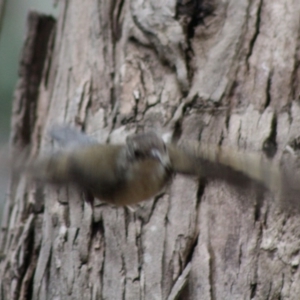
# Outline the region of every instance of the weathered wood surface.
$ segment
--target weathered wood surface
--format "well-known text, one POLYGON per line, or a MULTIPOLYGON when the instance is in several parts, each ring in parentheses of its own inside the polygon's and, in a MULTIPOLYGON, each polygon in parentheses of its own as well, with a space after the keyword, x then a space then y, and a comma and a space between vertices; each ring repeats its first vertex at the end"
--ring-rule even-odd
MULTIPOLYGON (((23 54, 20 83, 15 99, 12 141, 17 147, 32 143, 32 155, 46 151, 52 147, 45 133, 53 124, 68 123, 83 129, 101 142, 122 142, 128 133, 151 128, 166 136, 174 135, 186 139, 199 139, 203 143, 222 144, 244 149, 263 151, 274 159, 279 159, 288 145, 296 154, 299 148, 300 102, 300 2, 296 0, 248 1, 244 0, 202 1, 197 5, 190 1, 165 1, 147 0, 115 1, 75 0, 60 2, 60 14, 54 30, 43 35, 41 28, 31 23, 23 54), (32 62, 41 53, 47 53, 40 56, 37 69, 31 69, 32 62), (37 50, 38 44, 43 50, 37 50)), ((266 194, 263 200, 250 193, 242 193, 222 182, 200 182, 195 179, 177 176, 165 194, 158 198, 144 203, 133 210, 106 206, 91 206, 78 191, 46 187, 42 192, 22 179, 11 185, 2 227, 0 246, 4 257, 0 264, 1 299, 170 299, 178 296, 182 299, 300 299, 299 242, 300 215, 287 212, 279 206, 275 196, 266 194)), ((44 18, 33 15, 39 20, 44 18)))

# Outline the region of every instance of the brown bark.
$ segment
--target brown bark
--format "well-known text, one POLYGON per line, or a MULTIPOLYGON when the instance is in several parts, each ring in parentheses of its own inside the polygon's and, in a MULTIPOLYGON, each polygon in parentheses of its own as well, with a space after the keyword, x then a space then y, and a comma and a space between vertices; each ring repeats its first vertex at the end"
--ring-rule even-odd
MULTIPOLYGON (((288 145, 297 153, 299 145, 300 55, 300 1, 267 0, 197 1, 176 1, 135 0, 127 1, 75 0, 61 2, 61 12, 54 30, 53 20, 36 14, 31 14, 27 41, 24 48, 19 83, 14 104, 12 141, 17 147, 32 144, 32 156, 38 151, 44 152, 51 147, 45 133, 54 123, 68 123, 83 129, 101 142, 121 142, 128 133, 152 128, 164 135, 188 139, 200 139, 201 143, 220 144, 244 149, 262 151, 278 160, 288 145)), ((268 299, 298 299, 300 292, 300 272, 298 267, 300 258, 299 215, 289 213, 278 206, 276 195, 265 194, 263 199, 255 199, 253 194, 245 194, 221 182, 204 182, 177 175, 164 195, 144 203, 133 209, 90 205, 78 191, 46 187, 41 192, 23 178, 11 185, 2 227, 0 246, 4 256, 0 264, 1 299, 177 299, 268 299)))

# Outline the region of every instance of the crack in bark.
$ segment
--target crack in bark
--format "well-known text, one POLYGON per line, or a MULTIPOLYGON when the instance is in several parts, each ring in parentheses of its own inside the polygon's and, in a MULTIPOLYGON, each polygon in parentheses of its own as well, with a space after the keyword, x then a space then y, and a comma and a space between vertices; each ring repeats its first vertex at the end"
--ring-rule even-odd
MULTIPOLYGON (((197 195, 196 210, 198 210, 202 199, 202 197, 204 194, 207 182, 206 178, 202 177, 204 178, 199 178, 199 182, 198 186, 197 195)), ((197 217, 197 222, 198 220, 198 215, 197 217)))
MULTIPOLYGON (((66 81, 66 88, 67 94, 70 89, 70 84, 71 86, 70 82, 72 73, 72 68, 71 66, 68 70, 68 73, 66 81)), ((64 112, 64 117, 63 115, 64 121, 66 121, 68 112, 69 104, 70 101, 68 95, 67 96, 66 102, 65 100, 66 106, 64 112)))
POLYGON ((137 272, 138 270, 138 277, 133 279, 133 282, 138 281, 139 283, 140 291, 139 289, 140 295, 142 295, 144 286, 142 282, 142 276, 141 271, 142 273, 143 254, 142 248, 141 227, 139 233, 136 237, 135 242, 136 242, 135 244, 137 249, 138 267, 137 272))
POLYGON ((273 73, 273 70, 271 70, 268 75, 266 90, 266 101, 264 105, 264 109, 265 109, 270 105, 271 101, 271 91, 270 93, 271 89, 273 73))
POLYGON ((251 290, 250 295, 250 299, 251 299, 255 298, 256 294, 257 287, 257 283, 252 283, 254 284, 250 284, 250 292, 251 290))
POLYGON ((16 282, 13 299, 20 299, 20 296, 25 295, 29 284, 27 281, 31 278, 28 272, 31 267, 31 259, 34 252, 33 242, 34 238, 34 216, 32 213, 27 220, 24 226, 23 231, 19 239, 17 247, 12 256, 7 263, 11 263, 13 267, 13 273, 12 280, 13 277, 16 282))
POLYGON ((263 147, 262 150, 268 158, 273 158, 275 155, 277 151, 277 143, 276 139, 277 135, 277 116, 278 115, 274 114, 271 122, 271 126, 269 136, 267 137, 263 143, 263 147))
POLYGON ((243 244, 240 244, 239 246, 238 261, 238 266, 239 264, 238 269, 239 269, 238 274, 240 273, 240 269, 242 262, 243 251, 242 248, 243 244))
POLYGON ((254 46, 260 32, 261 17, 261 13, 262 9, 263 0, 260 0, 257 11, 257 17, 255 25, 255 31, 253 36, 251 40, 250 41, 248 54, 247 52, 246 57, 246 62, 247 68, 249 71, 249 60, 252 54, 254 46))
POLYGON ((215 282, 216 284, 215 277, 215 266, 214 253, 212 248, 210 244, 210 242, 208 246, 209 260, 209 279, 208 277, 209 285, 210 299, 212 300, 216 300, 215 289, 215 282))
POLYGON ((260 199, 263 199, 263 193, 262 193, 259 191, 257 191, 255 199, 254 208, 253 213, 254 211, 254 222, 258 222, 260 218, 261 214, 261 211, 263 200, 260 199))
POLYGON ((88 114, 87 113, 91 102, 92 82, 92 78, 90 75, 89 78, 82 83, 82 88, 78 105, 78 109, 76 114, 75 115, 75 123, 81 127, 83 130, 85 127, 86 119, 88 114))
POLYGON ((278 300, 281 300, 282 298, 282 293, 284 285, 284 281, 285 277, 283 272, 282 274, 282 278, 281 285, 280 289, 279 296, 278 300))
POLYGON ((111 12, 112 28, 112 41, 114 46, 116 43, 120 38, 122 34, 122 30, 120 22, 120 17, 121 17, 124 4, 125 1, 123 0, 118 0, 114 3, 113 3, 111 12))
MULTIPOLYGON (((49 91, 53 94, 53 89, 52 87, 48 87, 50 73, 53 60, 54 59, 53 54, 55 44, 56 30, 57 24, 55 20, 55 26, 54 24, 53 29, 49 36, 48 46, 47 48, 46 55, 43 72, 43 75, 41 76, 43 80, 43 83, 48 90, 49 91)), ((51 94, 49 98, 50 101, 52 95, 52 94, 51 94)))
POLYGON ((226 115, 225 122, 225 126, 228 132, 229 129, 229 126, 231 117, 229 113, 226 115))
MULTIPOLYGON (((122 0, 118 0, 115 2, 114 0, 112 6, 111 4, 110 18, 111 22, 110 23, 111 29, 110 31, 111 35, 112 57, 112 72, 110 73, 112 85, 110 89, 110 103, 112 107, 112 111, 114 114, 114 109, 116 105, 116 103, 118 103, 116 92, 117 90, 115 86, 116 66, 116 43, 119 39, 122 31, 118 23, 119 17, 121 13, 123 6, 124 1, 122 0)), ((113 130, 115 124, 114 123, 114 118, 112 118, 112 129, 110 130, 113 130)))
POLYGON ((13 120, 14 122, 12 126, 12 144, 21 148, 31 143, 31 133, 33 130, 37 117, 37 112, 36 110, 38 103, 39 88, 44 68, 49 41, 55 25, 55 20, 51 17, 34 12, 30 12, 28 19, 28 30, 25 43, 23 48, 19 72, 20 76, 18 83, 17 92, 14 100, 13 111, 15 115, 13 120))
POLYGON ((296 49, 294 56, 294 66, 291 79, 291 94, 293 99, 290 100, 299 100, 300 98, 299 82, 300 68, 300 25, 298 28, 297 44, 296 49), (296 94, 298 91, 298 95, 296 94))
POLYGON ((126 298, 125 299, 126 293, 126 285, 127 279, 126 275, 127 273, 125 260, 123 251, 121 251, 121 256, 122 264, 121 273, 123 278, 122 293, 122 299, 125 300, 126 298))
POLYGON ((199 235, 198 233, 195 237, 195 240, 191 246, 188 253, 186 257, 185 267, 187 267, 188 264, 192 262, 193 257, 196 247, 197 249, 199 239, 199 235))
POLYGON ((103 219, 98 223, 102 224, 102 227, 99 228, 103 230, 102 233, 103 238, 102 240, 103 252, 103 256, 101 268, 99 273, 100 279, 99 279, 101 287, 101 295, 103 295, 104 279, 104 271, 106 259, 106 254, 107 246, 105 240, 105 228, 103 219))
POLYGON ((266 228, 267 226, 267 220, 269 212, 269 204, 268 206, 267 204, 266 209, 263 221, 263 224, 266 228))
POLYGON ((166 239, 167 233, 167 226, 169 222, 168 217, 168 216, 171 206, 170 200, 170 196, 169 195, 167 202, 168 200, 168 204, 167 213, 165 214, 164 223, 164 229, 165 227, 164 234, 164 240, 162 254, 162 267, 161 265, 162 275, 163 275, 161 279, 161 290, 164 294, 164 283, 166 282, 166 278, 165 277, 168 272, 168 268, 166 252, 167 238, 166 239))
POLYGON ((151 218, 153 214, 157 204, 163 196, 163 194, 159 194, 161 195, 156 196, 153 201, 153 205, 152 206, 146 222, 145 221, 144 217, 143 219, 140 220, 142 220, 142 224, 143 226, 147 224, 151 218))

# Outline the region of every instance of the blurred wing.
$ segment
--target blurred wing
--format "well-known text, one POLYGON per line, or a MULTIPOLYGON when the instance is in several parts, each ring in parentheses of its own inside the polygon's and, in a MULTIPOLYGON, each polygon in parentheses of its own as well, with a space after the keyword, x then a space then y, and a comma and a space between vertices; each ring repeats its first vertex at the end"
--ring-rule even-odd
POLYGON ((254 183, 259 186, 263 186, 272 191, 280 189, 282 182, 281 176, 282 176, 279 164, 274 163, 265 159, 260 153, 249 153, 228 148, 216 146, 201 145, 200 143, 194 142, 185 142, 182 146, 168 145, 168 149, 172 166, 175 172, 189 175, 193 175, 215 179, 223 180, 234 185, 244 187, 254 183))
POLYGON ((51 128, 48 133, 51 138, 61 146, 65 148, 75 148, 79 146, 85 146, 95 144, 98 142, 96 141, 82 132, 74 128, 70 127, 66 125, 56 125, 51 128))
POLYGON ((52 151, 48 151, 41 156, 25 160, 21 163, 17 164, 17 169, 15 166, 16 171, 25 172, 29 177, 39 181, 42 181, 54 183, 64 183, 70 181, 70 176, 69 172, 70 164, 70 158, 75 151, 84 151, 92 145, 96 145, 97 142, 85 134, 74 128, 64 125, 55 125, 49 130, 48 135, 63 149, 52 151))

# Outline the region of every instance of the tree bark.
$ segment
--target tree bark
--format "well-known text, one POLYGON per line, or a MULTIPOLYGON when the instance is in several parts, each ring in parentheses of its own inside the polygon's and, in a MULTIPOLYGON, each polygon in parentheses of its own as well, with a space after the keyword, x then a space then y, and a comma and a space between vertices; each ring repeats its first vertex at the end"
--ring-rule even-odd
MULTIPOLYGON (((29 28, 20 68, 20 78, 14 102, 11 142, 17 149, 31 144, 31 156, 45 152, 52 147, 46 133, 53 124, 66 123, 78 127, 101 142, 122 142, 129 133, 152 129, 167 137, 199 140, 206 143, 263 152, 272 159, 280 159, 287 147, 296 153, 299 148, 300 100, 300 4, 299 0, 251 0, 176 1, 137 0, 119 1, 74 0, 60 2, 60 14, 56 24, 52 18, 32 13, 29 17, 29 28)), ((72 189, 47 187, 42 190, 22 177, 11 182, 0 237, 2 257, 0 268, 0 299, 298 299, 300 294, 300 261, 299 215, 284 209, 278 205, 276 195, 264 194, 262 199, 239 191, 223 182, 200 180, 177 175, 170 186, 163 195, 143 203, 133 209, 90 204, 80 193, 72 189)))

